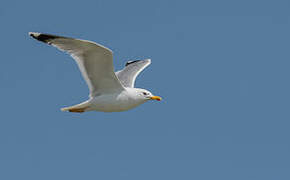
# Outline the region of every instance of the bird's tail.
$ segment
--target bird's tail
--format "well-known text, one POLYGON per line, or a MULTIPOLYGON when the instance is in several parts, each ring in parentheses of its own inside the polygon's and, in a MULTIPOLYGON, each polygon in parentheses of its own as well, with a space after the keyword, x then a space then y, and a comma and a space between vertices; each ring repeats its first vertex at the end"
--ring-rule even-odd
POLYGON ((72 106, 61 108, 61 111, 65 111, 74 112, 81 113, 89 110, 90 104, 90 102, 88 101, 84 101, 86 102, 83 102, 79 104, 72 106))

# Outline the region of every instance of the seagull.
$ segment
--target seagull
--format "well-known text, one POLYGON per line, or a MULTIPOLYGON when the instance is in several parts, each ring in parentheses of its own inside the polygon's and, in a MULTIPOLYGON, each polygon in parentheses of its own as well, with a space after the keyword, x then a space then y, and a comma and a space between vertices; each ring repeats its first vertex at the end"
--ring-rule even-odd
POLYGON ((143 89, 134 87, 135 80, 139 73, 151 63, 151 59, 128 61, 123 69, 117 72, 114 72, 113 61, 113 52, 109 49, 101 45, 91 41, 84 40, 41 33, 33 32, 29 32, 30 36, 37 40, 53 46, 71 55, 76 62, 82 75, 88 86, 90 92, 88 100, 79 104, 67 107, 61 108, 61 111, 65 111, 81 113, 89 111, 116 112, 125 111, 136 107, 144 103, 149 100, 155 100, 160 101, 161 97, 153 95, 150 91, 143 89))

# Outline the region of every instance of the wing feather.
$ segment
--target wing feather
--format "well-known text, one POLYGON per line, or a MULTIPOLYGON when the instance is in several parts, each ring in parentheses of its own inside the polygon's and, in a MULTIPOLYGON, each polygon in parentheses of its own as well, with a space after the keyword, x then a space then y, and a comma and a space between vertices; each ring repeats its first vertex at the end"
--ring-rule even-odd
POLYGON ((104 93, 111 93, 117 91, 123 90, 124 88, 123 86, 116 76, 114 72, 113 61, 113 54, 111 50, 103 46, 93 42, 84 40, 70 38, 66 37, 58 36, 47 34, 35 33, 31 32, 29 35, 38 40, 53 46, 61 50, 69 53, 75 60, 89 88, 91 97, 104 93))
POLYGON ((124 69, 120 71, 116 72, 116 74, 118 78, 121 82, 123 86, 128 87, 134 87, 134 85, 136 78, 140 72, 144 70, 149 64, 150 66, 151 60, 149 59, 145 59, 147 60, 128 61, 126 64, 124 69))

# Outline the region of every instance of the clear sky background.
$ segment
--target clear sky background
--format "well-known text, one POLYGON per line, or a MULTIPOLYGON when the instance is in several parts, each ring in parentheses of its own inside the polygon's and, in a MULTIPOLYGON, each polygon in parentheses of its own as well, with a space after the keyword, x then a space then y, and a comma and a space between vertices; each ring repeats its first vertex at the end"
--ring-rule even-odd
POLYGON ((1 31, 0 90, 0 179, 7 180, 81 180, 147 180, 152 179, 181 180, 210 180, 214 179, 227 180, 278 180, 290 180, 290 175, 290 102, 290 53, 289 1, 247 0, 240 1, 226 0, 162 1, 149 0, 139 1, 86 0, 78 1, 31 1, 12 1, 1 1, 0 12, 1 31), (114 51, 114 63, 116 70, 121 69, 128 60, 151 58, 153 63, 138 77, 136 85, 163 97, 163 101, 148 102, 130 111, 118 113, 91 112, 80 114, 61 112, 60 107, 77 104, 87 99, 88 90, 72 58, 52 47, 36 41, 28 36, 29 31, 41 32, 92 40, 110 48, 114 51))

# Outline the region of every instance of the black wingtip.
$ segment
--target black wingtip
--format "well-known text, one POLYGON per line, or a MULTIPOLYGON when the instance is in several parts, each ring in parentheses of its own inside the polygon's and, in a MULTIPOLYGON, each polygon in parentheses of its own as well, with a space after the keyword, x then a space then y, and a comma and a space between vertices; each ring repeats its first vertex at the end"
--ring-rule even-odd
POLYGON ((54 39, 59 38, 58 36, 46 34, 31 32, 28 34, 35 39, 36 39, 45 43, 49 43, 50 40, 54 39))
POLYGON ((124 65, 127 66, 134 63, 141 61, 142 60, 136 60, 132 61, 129 61, 124 65))

